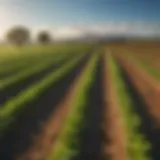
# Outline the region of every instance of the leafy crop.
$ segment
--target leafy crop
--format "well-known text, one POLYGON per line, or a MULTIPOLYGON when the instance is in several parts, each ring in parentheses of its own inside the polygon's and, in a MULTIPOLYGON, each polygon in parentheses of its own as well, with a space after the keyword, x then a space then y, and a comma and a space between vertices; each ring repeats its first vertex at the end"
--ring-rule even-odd
POLYGON ((72 99, 69 103, 68 106, 70 109, 68 117, 66 119, 63 130, 62 131, 59 136, 56 144, 54 144, 55 148, 53 150, 52 155, 47 159, 50 160, 60 160, 65 159, 69 160, 73 158, 79 151, 79 140, 78 133, 82 127, 85 122, 84 121, 84 113, 87 106, 88 96, 88 90, 92 87, 94 80, 94 76, 98 58, 96 54, 95 53, 83 72, 78 81, 76 84, 76 89, 73 95, 72 99))
POLYGON ((34 100, 37 99, 38 101, 39 96, 44 92, 53 84, 60 80, 65 75, 70 71, 70 69, 74 67, 81 59, 84 55, 85 54, 80 54, 82 55, 77 56, 77 59, 75 59, 62 66, 61 68, 49 74, 35 84, 31 85, 30 88, 25 89, 27 90, 22 91, 12 99, 8 101, 3 105, 1 106, 0 111, 0 135, 7 129, 12 122, 14 122, 16 115, 23 109, 26 104, 30 103, 34 100))
POLYGON ((148 149, 149 151, 150 145, 148 141, 147 142, 144 136, 138 130, 141 123, 140 119, 137 114, 133 111, 132 107, 134 107, 132 104, 131 100, 127 92, 127 88, 121 76, 120 71, 118 67, 111 56, 110 55, 109 61, 111 69, 111 70, 113 73, 112 82, 116 85, 116 89, 119 105, 121 107, 122 115, 126 130, 127 146, 128 155, 130 160, 148 160, 149 158, 147 154, 148 149))

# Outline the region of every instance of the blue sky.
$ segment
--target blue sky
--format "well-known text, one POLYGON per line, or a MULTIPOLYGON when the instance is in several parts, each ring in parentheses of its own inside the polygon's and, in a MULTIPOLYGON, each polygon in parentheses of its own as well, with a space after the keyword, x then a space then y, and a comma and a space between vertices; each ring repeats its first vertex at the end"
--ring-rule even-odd
POLYGON ((87 24, 94 25, 107 23, 112 22, 122 23, 123 22, 128 23, 133 22, 137 22, 160 23, 160 0, 0 0, 0 36, 10 27, 14 25, 20 24, 25 25, 34 29, 43 28, 47 28, 47 27, 51 28, 67 26, 87 24))

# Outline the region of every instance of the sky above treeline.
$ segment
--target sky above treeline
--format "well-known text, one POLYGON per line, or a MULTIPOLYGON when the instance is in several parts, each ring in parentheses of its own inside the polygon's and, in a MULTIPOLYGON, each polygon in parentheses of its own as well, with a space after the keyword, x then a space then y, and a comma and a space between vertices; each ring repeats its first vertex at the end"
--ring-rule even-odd
POLYGON ((55 37, 59 38, 68 37, 81 36, 89 32, 93 32, 98 34, 111 33, 117 33, 142 34, 155 34, 159 33, 160 27, 160 0, 0 0, 0 38, 3 38, 7 30, 11 27, 17 25, 23 25, 29 27, 32 31, 34 36, 37 32, 42 29, 48 29, 53 33, 55 37))

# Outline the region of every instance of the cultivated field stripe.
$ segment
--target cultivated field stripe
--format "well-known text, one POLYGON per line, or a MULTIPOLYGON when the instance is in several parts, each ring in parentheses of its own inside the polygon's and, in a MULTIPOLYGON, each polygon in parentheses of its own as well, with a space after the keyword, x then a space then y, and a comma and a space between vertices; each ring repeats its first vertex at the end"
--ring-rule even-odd
POLYGON ((133 63, 129 61, 127 61, 122 57, 117 57, 117 59, 119 63, 127 74, 130 79, 132 82, 135 88, 137 89, 145 103, 148 108, 150 113, 155 121, 157 126, 159 126, 160 122, 160 114, 159 110, 160 102, 159 98, 160 94, 160 87, 158 82, 151 76, 146 73, 143 69, 138 67, 133 63))
POLYGON ((69 110, 68 102, 71 98, 72 95, 73 97, 73 93, 77 84, 78 80, 82 75, 84 71, 86 68, 86 66, 89 62, 90 54, 88 58, 88 55, 87 58, 83 63, 83 61, 78 64, 79 67, 78 68, 80 67, 80 69, 78 69, 78 73, 76 70, 76 72, 74 71, 77 67, 73 69, 73 67, 70 72, 75 72, 74 75, 74 81, 69 84, 68 89, 67 93, 66 91, 64 97, 62 97, 60 102, 55 106, 54 105, 55 110, 52 111, 46 122, 44 122, 41 128, 40 133, 36 135, 36 137, 33 141, 33 142, 27 151, 23 154, 18 157, 17 160, 29 159, 30 160, 39 160, 43 158, 44 157, 45 159, 47 155, 53 146, 54 141, 58 136, 59 135, 62 128, 65 120, 68 114, 69 110), (82 66, 81 64, 82 62, 82 66))
POLYGON ((70 54, 72 55, 66 55, 61 58, 57 59, 58 60, 54 63, 53 64, 51 63, 49 67, 47 63, 46 65, 43 69, 36 73, 29 75, 29 76, 19 80, 14 84, 9 85, 1 90, 0 93, 0 106, 4 105, 5 103, 6 102, 14 97, 20 92, 21 92, 27 88, 31 85, 35 83, 50 73, 55 71, 59 68, 66 64, 70 60, 74 60, 72 59, 76 58, 76 55, 70 54))
POLYGON ((99 57, 94 74, 95 75, 91 78, 94 80, 92 85, 88 91, 87 94, 87 101, 86 106, 87 106, 83 112, 83 126, 79 131, 78 135, 79 139, 79 145, 78 154, 72 159, 75 160, 82 160, 80 159, 87 160, 91 160, 89 159, 96 160, 101 160, 103 159, 102 150, 102 145, 104 140, 104 136, 102 127, 103 113, 103 99, 102 94, 103 88, 102 84, 103 72, 104 67, 103 60, 104 57, 102 57, 101 53, 103 53, 103 45, 98 51, 99 57))
POLYGON ((42 61, 50 57, 53 57, 58 55, 58 53, 51 54, 53 53, 47 54, 48 53, 44 54, 45 53, 38 54, 34 53, 34 56, 24 57, 23 59, 19 58, 18 57, 16 61, 15 61, 2 64, 0 64, 0 75, 6 72, 13 71, 17 69, 17 70, 22 68, 26 66, 29 66, 34 64, 34 62, 42 61))
POLYGON ((154 80, 158 82, 156 82, 157 84, 160 79, 160 69, 158 67, 154 66, 156 64, 149 63, 148 61, 148 63, 141 59, 141 60, 130 51, 124 50, 125 51, 121 51, 125 53, 125 59, 126 57, 127 61, 131 61, 131 62, 136 64, 137 66, 138 64, 138 68, 141 68, 145 71, 143 72, 147 72, 147 74, 150 74, 148 75, 155 77, 153 78, 157 80, 154 80))
POLYGON ((63 60, 63 58, 66 58, 64 57, 69 55, 60 55, 62 56, 54 57, 54 59, 47 60, 42 63, 39 63, 33 67, 29 68, 31 67, 24 69, 26 70, 23 70, 20 72, 12 76, 5 79, 0 80, 0 88, 1 90, 14 84, 19 83, 17 82, 21 81, 30 76, 38 73, 41 72, 41 71, 46 69, 56 63, 58 63, 58 62, 63 60))
POLYGON ((77 154, 78 154, 79 148, 79 138, 78 133, 81 129, 83 123, 85 123, 84 120, 84 112, 87 106, 88 94, 87 96, 88 91, 91 87, 93 85, 94 79, 95 70, 97 65, 98 59, 97 54, 94 54, 82 73, 77 79, 74 84, 72 89, 70 91, 67 99, 64 104, 67 108, 68 112, 65 119, 63 121, 63 127, 59 133, 59 136, 55 139, 51 153, 47 160, 71 159, 77 154))
POLYGON ((116 84, 116 90, 118 99, 118 103, 122 114, 123 120, 125 126, 125 130, 127 139, 127 145, 128 159, 133 160, 146 160, 150 159, 147 154, 149 149, 150 149, 150 145, 144 136, 144 135, 141 134, 138 129, 140 125, 141 122, 140 119, 136 113, 134 113, 132 107, 134 107, 132 104, 130 97, 128 95, 127 91, 127 87, 122 78, 120 72, 120 70, 114 60, 113 57, 111 57, 110 61, 111 69, 112 73, 113 71, 113 76, 114 76, 112 81, 116 84))
POLYGON ((28 68, 32 69, 32 67, 36 66, 34 65, 39 65, 39 64, 44 62, 48 60, 50 60, 56 58, 60 56, 59 54, 54 54, 49 56, 45 55, 47 56, 44 55, 41 57, 40 58, 38 54, 37 57, 37 58, 28 59, 28 60, 26 59, 17 63, 16 65, 11 65, 10 67, 6 66, 0 66, 3 67, 0 71, 0 80, 1 80, 8 77, 18 73, 19 72, 21 72, 27 68, 30 69, 28 68))
POLYGON ((115 84, 116 83, 114 79, 115 77, 111 62, 111 51, 107 49, 106 54, 105 52, 103 56, 104 62, 104 71, 103 76, 104 74, 103 84, 104 88, 103 93, 104 104, 103 127, 104 133, 107 141, 104 141, 103 148, 103 157, 108 157, 113 160, 128 160, 127 145, 127 139, 125 129, 124 121, 118 101, 118 97, 115 84), (108 140, 109 138, 109 142, 108 144, 108 140))
POLYGON ((83 52, 89 51, 92 49, 92 45, 87 44, 77 44, 73 45, 69 44, 56 44, 54 45, 43 45, 45 46, 39 45, 31 45, 22 47, 22 48, 10 46, 1 46, 0 51, 0 55, 2 55, 4 51, 5 56, 6 55, 8 55, 8 58, 0 58, 0 71, 2 68, 2 70, 10 66, 12 69, 12 67, 18 65, 16 64, 22 63, 26 61, 31 59, 35 59, 38 57, 45 57, 56 54, 60 54, 64 53, 68 54, 73 53, 79 53, 81 54, 83 52), (10 54, 11 53, 13 54, 10 54))
POLYGON ((71 68, 75 66, 84 56, 84 54, 83 54, 81 55, 80 55, 75 59, 69 62, 55 72, 49 74, 45 77, 35 84, 31 85, 30 88, 27 89, 23 91, 16 96, 1 107, 0 112, 0 129, 1 133, 6 130, 10 123, 11 124, 14 120, 14 116, 17 115, 20 110, 23 109, 25 103, 26 104, 31 102, 35 99, 39 97, 41 93, 48 89, 50 86, 50 85, 55 83, 62 77, 69 72, 71 68))

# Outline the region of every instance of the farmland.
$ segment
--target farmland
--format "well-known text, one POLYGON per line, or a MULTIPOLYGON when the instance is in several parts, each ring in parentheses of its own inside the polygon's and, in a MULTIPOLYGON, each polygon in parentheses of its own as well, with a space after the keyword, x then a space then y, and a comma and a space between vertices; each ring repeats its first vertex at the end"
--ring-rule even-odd
POLYGON ((160 66, 159 62, 160 58, 160 51, 159 42, 130 42, 126 43, 120 43, 92 44, 86 43, 42 45, 28 45, 20 47, 14 46, 1 46, 0 49, 0 159, 5 160, 99 160, 160 160, 160 154, 159 152, 160 144, 160 66))

